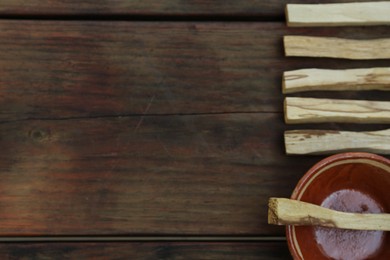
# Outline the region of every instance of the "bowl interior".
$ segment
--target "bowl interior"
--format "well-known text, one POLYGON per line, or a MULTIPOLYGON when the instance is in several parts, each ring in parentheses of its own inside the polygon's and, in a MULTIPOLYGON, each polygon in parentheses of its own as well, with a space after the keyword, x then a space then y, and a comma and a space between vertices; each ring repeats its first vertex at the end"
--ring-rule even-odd
MULTIPOLYGON (((390 161, 380 156, 363 153, 347 153, 330 157, 320 162, 310 169, 300 181, 292 194, 291 198, 308 202, 343 211, 366 213, 390 213, 390 161)), ((381 259, 390 259, 390 237, 387 232, 375 231, 357 231, 322 228, 306 226, 287 226, 287 237, 291 253, 295 259, 327 259, 331 258, 340 259, 356 259, 360 258, 366 259, 371 257, 381 259), (323 238, 324 234, 328 236, 328 240, 323 238)))

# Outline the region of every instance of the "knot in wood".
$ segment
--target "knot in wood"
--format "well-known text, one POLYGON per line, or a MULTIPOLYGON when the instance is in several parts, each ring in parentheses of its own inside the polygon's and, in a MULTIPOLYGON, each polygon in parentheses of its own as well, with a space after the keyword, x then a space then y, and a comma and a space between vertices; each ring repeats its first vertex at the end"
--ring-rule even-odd
POLYGON ((34 129, 29 132, 30 139, 31 137, 34 141, 41 142, 47 140, 50 136, 50 132, 46 130, 42 129, 34 129))

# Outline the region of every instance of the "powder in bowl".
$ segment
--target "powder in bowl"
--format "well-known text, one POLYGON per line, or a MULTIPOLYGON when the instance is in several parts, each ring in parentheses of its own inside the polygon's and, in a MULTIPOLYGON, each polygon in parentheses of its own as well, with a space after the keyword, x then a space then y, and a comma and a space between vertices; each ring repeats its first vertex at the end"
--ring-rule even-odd
MULTIPOLYGON (((384 239, 384 231, 378 231, 350 230, 322 227, 317 227, 314 229, 316 242, 322 250, 324 254, 333 259, 354 260, 366 259, 375 255, 381 247, 384 239)), ((345 212, 362 213, 383 213, 383 208, 367 195, 359 191, 347 189, 343 189, 333 193, 324 200, 321 206, 332 209, 345 212)))

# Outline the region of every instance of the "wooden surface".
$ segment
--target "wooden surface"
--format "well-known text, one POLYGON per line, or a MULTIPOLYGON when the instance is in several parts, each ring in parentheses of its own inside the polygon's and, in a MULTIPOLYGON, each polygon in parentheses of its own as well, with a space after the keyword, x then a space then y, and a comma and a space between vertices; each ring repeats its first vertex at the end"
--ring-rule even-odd
POLYGON ((153 242, 143 243, 139 242, 129 243, 124 242, 96 243, 87 242, 83 243, 44 243, 9 243, 0 245, 0 254, 10 260, 29 259, 57 259, 60 255, 62 259, 107 259, 108 256, 111 259, 213 259, 247 259, 251 260, 264 259, 276 260, 285 259, 291 259, 285 242, 254 242, 244 243, 236 242, 232 243, 220 242, 205 243, 187 242, 169 242, 165 243, 157 242, 153 242))
MULTIPOLYGON (((4 94, 0 106, 0 120, 11 120, 33 118, 57 118, 157 114, 185 114, 241 112, 283 112, 283 97, 281 90, 283 71, 309 67, 330 68, 355 68, 371 65, 378 67, 389 66, 388 60, 366 61, 342 61, 330 59, 285 58, 283 54, 282 37, 286 34, 333 35, 340 37, 356 36, 370 38, 380 35, 390 37, 389 27, 361 28, 305 28, 289 29, 281 22, 268 23, 256 22, 251 23, 157 22, 58 21, 2 20, 0 24, 0 62, 1 67, 0 90, 4 94)), ((379 99, 388 100, 390 94, 347 92, 339 95, 352 99, 379 99)))
MULTIPOLYGON (((167 1, 151 0, 136 1, 132 0, 117 0, 113 1, 97 0, 82 0, 84 1, 70 0, 65 1, 61 0, 42 1, 40 0, 31 0, 27 2, 22 0, 3 0, 0 9, 0 13, 8 15, 75 15, 95 14, 104 15, 108 14, 127 15, 171 15, 182 16, 195 15, 204 16, 206 15, 211 17, 216 15, 237 16, 257 16, 258 19, 274 17, 283 17, 285 5, 293 2, 300 3, 318 3, 322 1, 314 0, 298 1, 276 0, 271 2, 262 0, 245 0, 241 1, 229 0, 195 0, 191 1, 171 0, 167 1)), ((350 0, 328 0, 329 3, 350 2, 350 0)), ((354 2, 375 2, 372 0, 354 0, 354 2)))
MULTIPOLYGON (((327 59, 285 58, 283 52, 283 35, 303 35, 365 38, 390 37, 389 27, 356 28, 286 28, 283 18, 284 1, 213 2, 203 1, 182 2, 116 1, 110 5, 102 1, 32 1, 6 1, 0 7, 0 107, 0 234, 3 239, 27 240, 32 237, 51 237, 51 242, 0 243, 0 254, 13 259, 24 256, 37 259, 58 255, 68 258, 85 258, 97 256, 150 259, 243 259, 289 259, 283 228, 267 225, 267 202, 269 197, 288 197, 302 174, 323 157, 291 157, 284 154, 283 132, 294 128, 283 123, 282 75, 284 71, 306 68, 340 69, 388 66, 388 60, 358 61, 327 59), (136 237, 168 238, 159 242, 135 242, 136 237), (79 236, 101 238, 100 242, 76 242, 79 236), (198 236, 209 238, 204 242, 182 242, 198 236), (128 242, 110 242, 112 237, 128 237, 128 242), (236 21, 253 15, 258 22, 236 21), (179 15, 184 21, 173 21, 169 15, 179 15), (64 236, 70 238, 69 242, 57 242, 64 236), (127 14, 144 15, 149 17, 135 17, 127 14), (256 238, 253 242, 243 237, 256 238), (235 239, 225 243, 226 238, 235 239)), ((309 96, 354 99, 390 100, 390 93, 374 91, 332 93, 319 91, 309 96)), ((339 130, 370 131, 383 129, 386 125, 352 125, 329 124, 309 127, 339 130)))
POLYGON ((203 234, 238 235, 283 235, 283 229, 276 229, 266 223, 267 198, 272 194, 288 196, 302 173, 307 169, 306 162, 283 157, 282 130, 283 124, 279 115, 274 113, 260 114, 232 114, 218 115, 130 117, 58 120, 32 120, 0 124, 2 155, 1 159, 2 183, 0 202, 6 210, 0 212, 1 220, 0 232, 4 234, 21 235, 50 235, 119 234, 123 235, 146 234, 156 235, 169 234, 199 235, 203 234), (281 184, 276 181, 285 177, 293 181, 281 184))

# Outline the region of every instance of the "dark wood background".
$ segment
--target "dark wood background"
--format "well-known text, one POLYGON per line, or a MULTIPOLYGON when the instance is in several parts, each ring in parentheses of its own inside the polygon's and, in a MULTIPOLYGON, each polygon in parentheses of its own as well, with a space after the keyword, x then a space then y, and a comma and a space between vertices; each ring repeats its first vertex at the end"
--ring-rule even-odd
MULTIPOLYGON (((310 128, 360 130, 382 130, 386 125, 362 125, 330 124, 298 126, 286 126, 283 121, 281 79, 283 71, 302 68, 353 68, 379 66, 389 66, 389 61, 356 61, 304 58, 284 58, 281 38, 286 34, 317 35, 353 38, 369 38, 390 37, 389 27, 321 28, 286 28, 284 18, 284 7, 287 1, 186 1, 126 0, 42 1, 2 0, 0 6, 0 194, 0 254, 2 259, 45 259, 49 258, 104 259, 290 259, 283 228, 267 225, 267 199, 272 196, 289 197, 297 181, 312 165, 324 157, 288 156, 284 155, 283 132, 287 129, 310 128)), ((371 92, 324 92, 296 94, 303 96, 390 100, 390 93, 371 92)), ((290 1, 316 3, 322 1, 290 1)))

